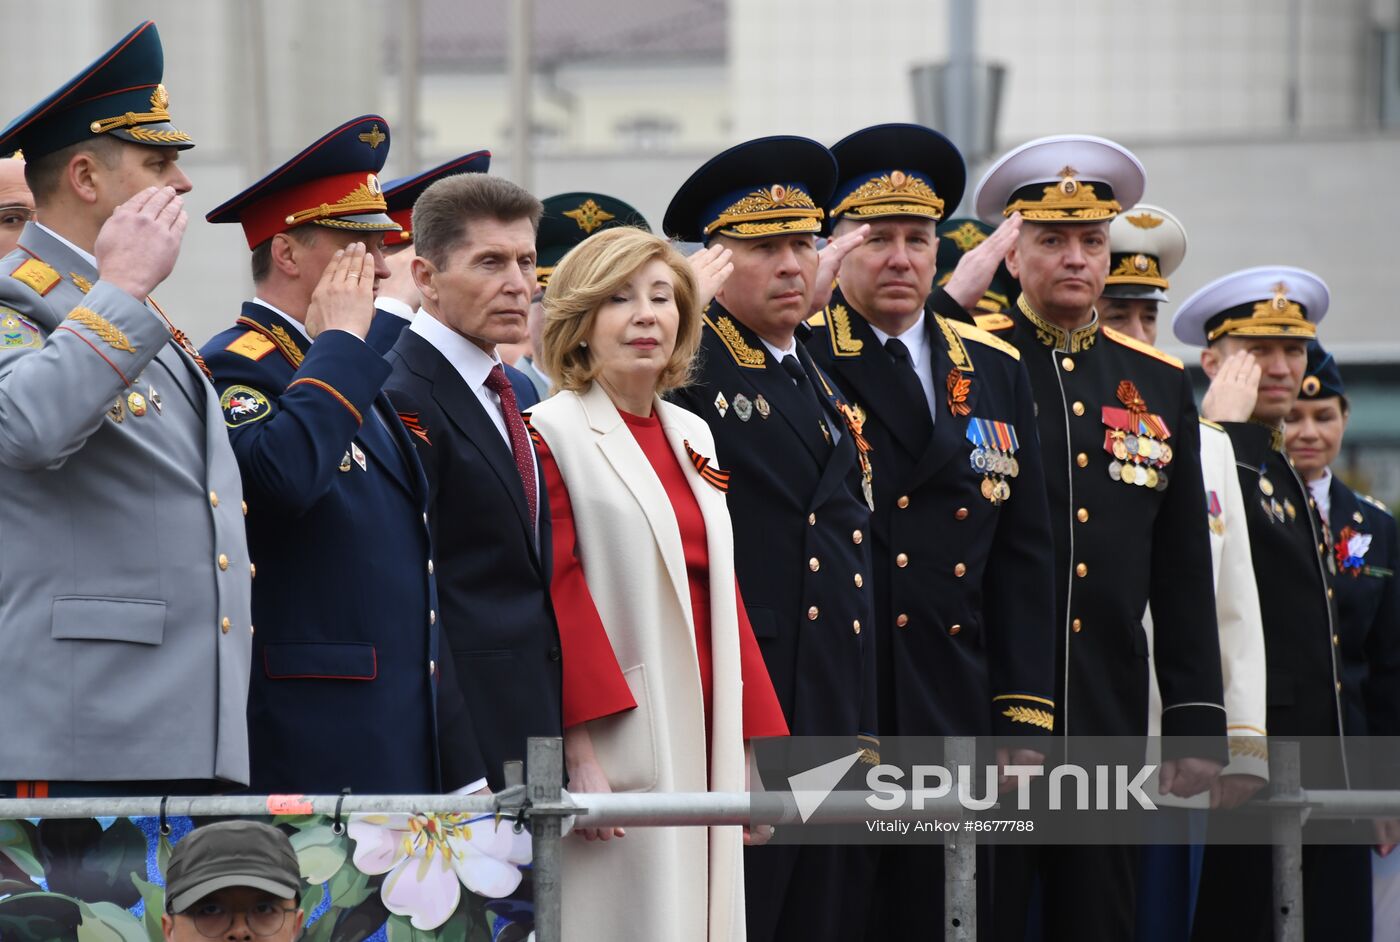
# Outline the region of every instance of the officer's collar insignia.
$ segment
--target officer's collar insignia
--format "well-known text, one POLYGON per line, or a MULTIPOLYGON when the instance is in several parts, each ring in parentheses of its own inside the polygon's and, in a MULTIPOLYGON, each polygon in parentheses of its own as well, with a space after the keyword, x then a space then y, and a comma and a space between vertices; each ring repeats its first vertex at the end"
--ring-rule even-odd
POLYGON ((744 238, 755 238, 792 233, 816 233, 820 231, 824 213, 805 190, 794 184, 775 183, 769 186, 753 190, 727 204, 703 230, 706 237, 717 233, 744 238))
POLYGON ((1106 428, 1103 448, 1112 458, 1107 470, 1111 479, 1127 484, 1161 491, 1166 489, 1168 482, 1167 466, 1174 458, 1173 448, 1167 442, 1171 434, 1164 418, 1148 411, 1148 406, 1135 384, 1127 379, 1118 384, 1116 395, 1123 407, 1102 406, 1102 421, 1106 428))
POLYGON ((946 343, 948 356, 955 369, 964 373, 974 373, 975 369, 962 338, 951 323, 945 318, 939 315, 935 315, 935 320, 941 331, 946 343))
POLYGON ((380 129, 378 123, 372 125, 371 131, 357 134, 358 139, 369 146, 372 150, 377 148, 380 144, 387 140, 387 136, 380 129))
POLYGON ((1281 424, 1269 423, 1252 418, 1248 420, 1248 424, 1256 425, 1265 429, 1270 433, 1270 446, 1272 450, 1282 453, 1284 450, 1284 432, 1281 424))
POLYGON ((987 235, 970 220, 950 232, 941 234, 941 236, 952 240, 964 254, 986 240, 987 235))
POLYGON ((563 215, 574 220, 580 229, 590 234, 607 222, 615 218, 614 214, 607 212, 593 199, 589 198, 575 209, 564 212, 563 215))
POLYGON ((237 319, 237 324, 257 331, 273 342, 284 358, 295 368, 299 368, 304 359, 304 353, 286 329, 275 323, 267 325, 246 316, 242 316, 237 319))
POLYGON ((74 285, 84 294, 88 293, 92 287, 92 283, 89 279, 71 271, 69 276, 74 285))
POLYGON ((1059 171, 1060 181, 1042 187, 1038 196, 1033 192, 1038 185, 1022 188, 1002 213, 1005 217, 1019 211, 1024 219, 1034 222, 1107 220, 1113 218, 1123 207, 1113 196, 1111 188, 1105 183, 1089 183, 1078 179, 1079 172, 1071 166, 1066 166, 1059 171), (1101 187, 1105 194, 1100 197, 1095 186, 1101 187))
POLYGON ((833 355, 837 357, 850 357, 859 356, 864 346, 864 341, 853 336, 851 316, 845 305, 833 302, 826 310, 826 318, 833 355))
POLYGON ((705 321, 714 331, 736 362, 741 367, 752 369, 762 369, 765 365, 765 356, 763 351, 750 345, 737 325, 729 314, 725 313, 713 320, 709 314, 704 316, 705 321))
POLYGON ((1305 308, 1288 296, 1289 287, 1285 281, 1279 281, 1273 287, 1272 298, 1258 301, 1246 310, 1244 306, 1235 309, 1206 333, 1207 340, 1212 341, 1224 335, 1232 333, 1250 336, 1316 336, 1317 325, 1308 319, 1305 308))
POLYGON ((1009 480, 1019 476, 1019 462, 1015 455, 1019 448, 1019 441, 1014 425, 1003 421, 979 418, 971 418, 964 434, 973 447, 969 455, 969 461, 974 471, 984 476, 980 486, 981 495, 996 507, 1010 498, 1011 492, 1009 480))
POLYGON ((226 425, 231 428, 253 423, 267 417, 271 411, 270 402, 264 394, 248 386, 234 385, 225 390, 220 398, 220 406, 224 413, 226 425))
POLYGON ((962 417, 970 414, 972 408, 966 403, 971 389, 971 379, 967 378, 960 370, 955 367, 949 373, 946 380, 947 396, 947 402, 950 413, 956 417, 962 417))
POLYGON ((1070 331, 1053 324, 1038 314, 1023 295, 1018 296, 1017 307, 1036 332, 1037 339, 1045 346, 1066 353, 1078 353, 1092 348, 1096 343, 1099 323, 1096 310, 1090 323, 1070 331))
POLYGON ((1358 531, 1350 526, 1345 526, 1340 532, 1334 548, 1337 566, 1339 571, 1355 577, 1361 574, 1365 567, 1365 557, 1372 543, 1372 535, 1358 531))
POLYGON ((944 200, 938 196, 926 178, 916 173, 895 169, 871 177, 851 192, 830 211, 832 218, 846 214, 858 218, 875 218, 893 215, 911 215, 937 220, 943 218, 944 200))

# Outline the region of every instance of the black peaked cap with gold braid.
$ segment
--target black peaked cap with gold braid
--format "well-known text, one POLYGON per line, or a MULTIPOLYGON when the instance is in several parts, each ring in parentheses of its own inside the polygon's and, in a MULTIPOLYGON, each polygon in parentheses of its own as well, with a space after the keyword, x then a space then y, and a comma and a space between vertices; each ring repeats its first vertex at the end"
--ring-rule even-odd
POLYGON ((706 243, 717 234, 746 240, 777 236, 820 233, 837 176, 837 164, 829 149, 812 139, 794 136, 770 136, 741 143, 713 157, 691 175, 674 196, 662 221, 666 235, 688 242, 706 243))
POLYGON ((546 286, 554 268, 566 253, 596 232, 620 226, 628 226, 652 231, 642 213, 624 201, 601 193, 580 191, 561 194, 543 200, 543 211, 536 239, 537 261, 536 269, 539 286, 546 286))
POLYGON ((966 185, 966 168, 961 153, 948 138, 936 131, 918 124, 892 123, 869 127, 848 135, 830 149, 838 164, 839 179, 827 209, 831 226, 841 217, 861 222, 896 216, 912 216, 938 221, 957 208, 966 185))

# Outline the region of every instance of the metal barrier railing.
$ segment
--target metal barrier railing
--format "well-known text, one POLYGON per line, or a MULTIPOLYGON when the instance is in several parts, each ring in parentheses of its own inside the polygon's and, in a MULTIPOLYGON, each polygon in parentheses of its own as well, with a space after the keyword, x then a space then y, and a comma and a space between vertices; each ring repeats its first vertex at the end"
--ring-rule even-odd
MULTIPOLYGON (((648 827, 756 824, 800 826, 803 820, 791 793, 684 793, 568 794, 563 791, 562 740, 555 738, 529 740, 528 779, 522 783, 520 762, 507 765, 505 790, 492 796, 417 795, 374 796, 358 795, 295 796, 295 812, 287 812, 288 796, 216 796, 194 797, 0 799, 0 819, 171 816, 257 816, 281 813, 322 814, 404 813, 494 815, 529 821, 533 844, 535 935, 538 942, 560 942, 562 894, 561 835, 564 819, 574 817, 579 825, 648 827)), ((1302 790, 1298 743, 1275 741, 1270 748, 1271 796, 1251 803, 1271 816, 1273 854, 1274 938, 1280 942, 1303 942, 1302 827, 1309 818, 1400 817, 1400 791, 1302 790)), ((976 939, 976 833, 964 830, 945 844, 945 941, 968 942, 976 939)), ((860 794, 835 792, 806 821, 814 825, 868 818, 871 810, 860 794)), ((969 814, 954 796, 928 796, 922 811, 908 813, 908 819, 962 819, 969 814)), ((955 763, 966 763, 972 755, 973 740, 949 737, 947 756, 955 763)))

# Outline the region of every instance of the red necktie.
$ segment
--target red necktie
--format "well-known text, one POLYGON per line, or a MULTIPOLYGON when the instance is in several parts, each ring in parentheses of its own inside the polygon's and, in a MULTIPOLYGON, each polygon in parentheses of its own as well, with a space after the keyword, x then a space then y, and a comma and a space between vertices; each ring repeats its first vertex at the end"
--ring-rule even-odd
POLYGON ((532 523, 536 521, 537 507, 537 491, 534 454, 513 388, 505 374, 502 366, 498 364, 491 369, 486 380, 486 387, 496 393, 501 402, 502 411, 513 454, 523 485, 532 523))

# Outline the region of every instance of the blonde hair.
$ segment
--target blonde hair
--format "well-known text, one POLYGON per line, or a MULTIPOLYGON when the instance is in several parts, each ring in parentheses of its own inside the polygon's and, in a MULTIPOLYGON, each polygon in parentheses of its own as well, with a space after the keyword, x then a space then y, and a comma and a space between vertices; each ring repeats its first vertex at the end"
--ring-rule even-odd
POLYGON ((584 342, 592 332, 597 313, 608 298, 643 266, 655 260, 664 261, 672 271, 679 319, 672 355, 656 381, 658 395, 687 385, 701 336, 701 319, 695 278, 688 261, 664 239, 637 227, 611 227, 590 237, 569 251, 555 268, 543 297, 545 316, 541 349, 537 354, 544 371, 559 389, 582 392, 596 379, 599 369, 584 342))

